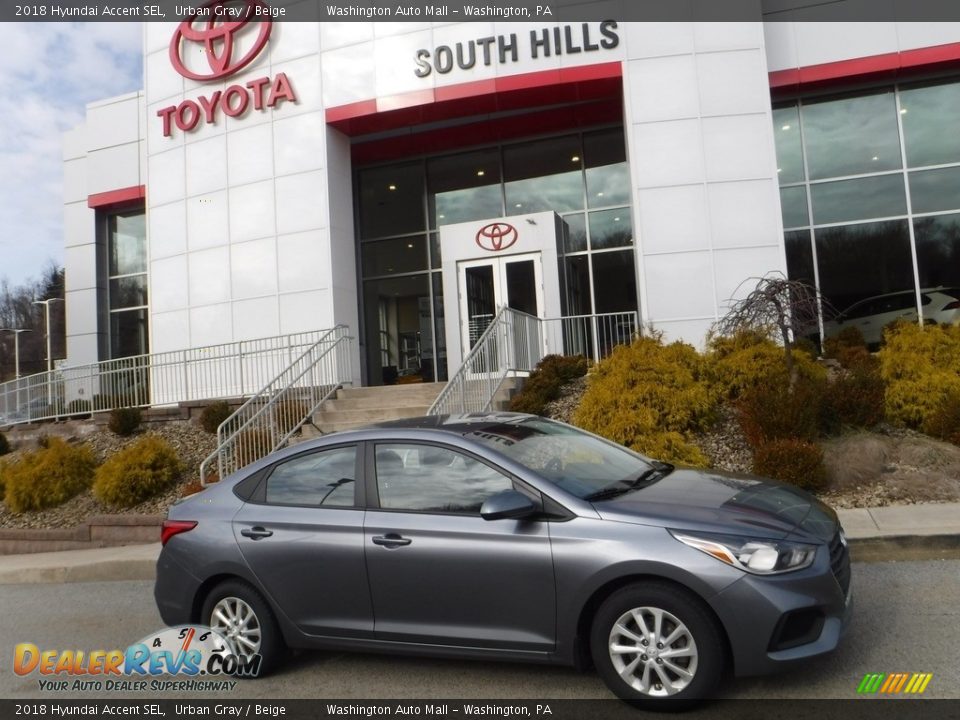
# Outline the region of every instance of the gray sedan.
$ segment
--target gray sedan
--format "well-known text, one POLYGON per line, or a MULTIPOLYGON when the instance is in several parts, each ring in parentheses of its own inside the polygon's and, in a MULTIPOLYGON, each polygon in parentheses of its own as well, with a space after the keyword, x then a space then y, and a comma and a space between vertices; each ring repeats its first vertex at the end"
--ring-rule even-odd
POLYGON ((261 673, 275 669, 287 648, 329 648, 593 666, 617 696, 651 706, 712 696, 725 668, 739 675, 765 674, 835 649, 851 614, 850 572, 846 541, 834 511, 801 490, 749 477, 675 468, 570 426, 527 415, 501 413, 406 420, 324 437, 276 453, 174 506, 164 527, 155 592, 162 619, 170 625, 201 623, 215 629, 239 658, 258 658, 261 673))

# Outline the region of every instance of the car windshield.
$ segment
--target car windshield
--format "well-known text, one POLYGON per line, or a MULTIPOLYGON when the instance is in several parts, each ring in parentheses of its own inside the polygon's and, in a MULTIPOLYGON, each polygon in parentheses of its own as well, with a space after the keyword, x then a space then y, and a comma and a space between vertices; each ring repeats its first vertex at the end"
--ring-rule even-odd
POLYGON ((582 499, 588 499, 614 486, 632 489, 632 485, 638 478, 650 476, 648 471, 659 469, 658 465, 624 448, 604 441, 569 426, 538 418, 529 418, 521 421, 492 424, 468 433, 467 437, 493 448, 570 493, 582 499))

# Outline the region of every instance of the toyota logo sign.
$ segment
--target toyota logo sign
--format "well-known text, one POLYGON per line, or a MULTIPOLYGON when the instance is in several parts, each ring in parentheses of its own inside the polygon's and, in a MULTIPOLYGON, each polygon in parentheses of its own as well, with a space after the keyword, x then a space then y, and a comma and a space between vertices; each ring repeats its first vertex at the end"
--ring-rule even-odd
POLYGON ((271 20, 260 20, 256 38, 250 48, 239 58, 234 58, 237 35, 250 23, 252 18, 269 14, 270 10, 261 0, 243 0, 238 4, 237 0, 211 0, 204 5, 193 10, 190 16, 180 24, 172 39, 169 50, 170 61, 177 72, 186 78, 199 81, 219 80, 234 74, 251 63, 263 49, 269 38, 272 27, 271 20), (209 71, 189 68, 184 59, 184 41, 201 44, 204 56, 209 66, 209 71))
POLYGON ((508 248, 515 244, 518 238, 518 232, 516 228, 508 223, 500 222, 495 222, 484 226, 477 232, 475 240, 478 246, 489 251, 500 251, 508 248))

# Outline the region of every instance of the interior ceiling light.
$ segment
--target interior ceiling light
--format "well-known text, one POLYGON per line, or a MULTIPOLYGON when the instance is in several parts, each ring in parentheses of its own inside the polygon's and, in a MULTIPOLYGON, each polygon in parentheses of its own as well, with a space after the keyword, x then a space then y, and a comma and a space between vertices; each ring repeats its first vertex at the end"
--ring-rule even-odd
POLYGON ((790 124, 786 124, 782 126, 782 130, 785 131, 787 131, 791 129, 791 125, 790 124))
POLYGON ((571 162, 579 162, 580 158, 578 155, 575 155, 571 157, 571 162))
POLYGON ((406 247, 412 249, 414 247, 413 243, 408 243, 406 247))
POLYGON ((396 185, 392 184, 391 183, 388 187, 389 190, 392 191, 396 190, 396 185))
POLYGON ((477 171, 477 176, 479 176, 481 177, 485 175, 485 171, 482 169, 481 169, 477 171))

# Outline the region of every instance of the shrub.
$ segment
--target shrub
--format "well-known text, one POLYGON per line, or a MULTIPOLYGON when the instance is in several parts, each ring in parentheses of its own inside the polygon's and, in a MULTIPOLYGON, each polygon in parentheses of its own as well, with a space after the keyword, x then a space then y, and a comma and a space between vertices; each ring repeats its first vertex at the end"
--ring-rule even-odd
POLYGON ((749 444, 755 448, 775 440, 794 439, 813 441, 819 436, 822 403, 826 390, 826 380, 801 377, 791 390, 789 383, 779 379, 761 383, 744 392, 737 405, 740 423, 749 444))
POLYGON ((0 433, 0 456, 7 454, 12 451, 8 440, 5 434, 0 433))
POLYGON ((960 394, 960 326, 935 325, 922 327, 915 323, 900 323, 885 332, 885 346, 878 354, 881 364, 881 374, 886 386, 885 404, 887 418, 892 422, 918 429, 929 423, 951 395, 960 394))
POLYGON ((90 486, 94 474, 95 462, 92 451, 86 446, 72 446, 58 438, 50 438, 45 448, 23 455, 18 463, 4 467, 5 502, 12 511, 18 513, 30 510, 36 510, 59 505, 90 486))
POLYGON ((169 443, 156 435, 146 435, 109 458, 96 472, 93 488, 93 495, 106 505, 117 507, 132 507, 166 489, 172 485, 183 470, 182 463, 169 443))
POLYGON ((798 354, 804 354, 812 360, 817 360, 819 353, 817 345, 814 341, 807 337, 800 337, 794 341, 794 348, 798 354))
POLYGON ((860 349, 867 350, 867 344, 861 331, 856 326, 848 325, 836 334, 825 339, 823 344, 824 356, 828 358, 839 359, 843 350, 848 349, 860 349))
MULTIPOLYGON (((789 377, 783 348, 767 336, 756 332, 742 332, 733 336, 709 338, 708 346, 709 375, 717 393, 726 398, 737 399, 747 390, 761 385, 776 384, 789 385, 789 377)), ((802 351, 792 353, 798 377, 820 380, 826 377, 825 370, 818 365, 810 354, 802 351)))
POLYGON ((559 397, 562 387, 573 380, 587 374, 587 359, 582 356, 571 356, 549 355, 543 358, 527 379, 522 388, 511 400, 510 407, 511 411, 542 415, 547 404, 559 397))
POLYGON ((108 424, 109 429, 119 436, 126 437, 135 433, 139 427, 142 421, 142 415, 139 408, 116 408, 110 412, 110 416, 108 424))
POLYGON ((205 407, 201 413, 199 421, 202 428, 207 432, 212 434, 216 434, 219 427, 232 413, 230 406, 225 400, 218 400, 205 407))
POLYGON ((711 419, 716 405, 716 398, 709 385, 706 374, 706 362, 692 346, 677 342, 666 346, 657 337, 642 337, 628 345, 617 346, 608 357, 596 366, 580 404, 573 414, 573 423, 636 450, 665 460, 705 465, 707 460, 689 441, 689 434, 705 428, 711 419))
POLYGON ((960 393, 952 392, 945 396, 935 411, 924 420, 922 427, 923 432, 934 437, 959 444, 956 440, 960 440, 960 393))
POLYGON ((827 482, 827 475, 823 460, 823 451, 814 443, 798 439, 779 439, 762 444, 755 452, 753 464, 753 472, 758 475, 769 477, 814 492, 825 490, 827 482))
POLYGON ((885 387, 879 371, 879 363, 867 353, 867 360, 861 359, 849 366, 849 370, 835 379, 829 386, 823 400, 823 419, 825 429, 832 432, 838 430, 843 426, 870 428, 883 421, 885 414, 885 387))

